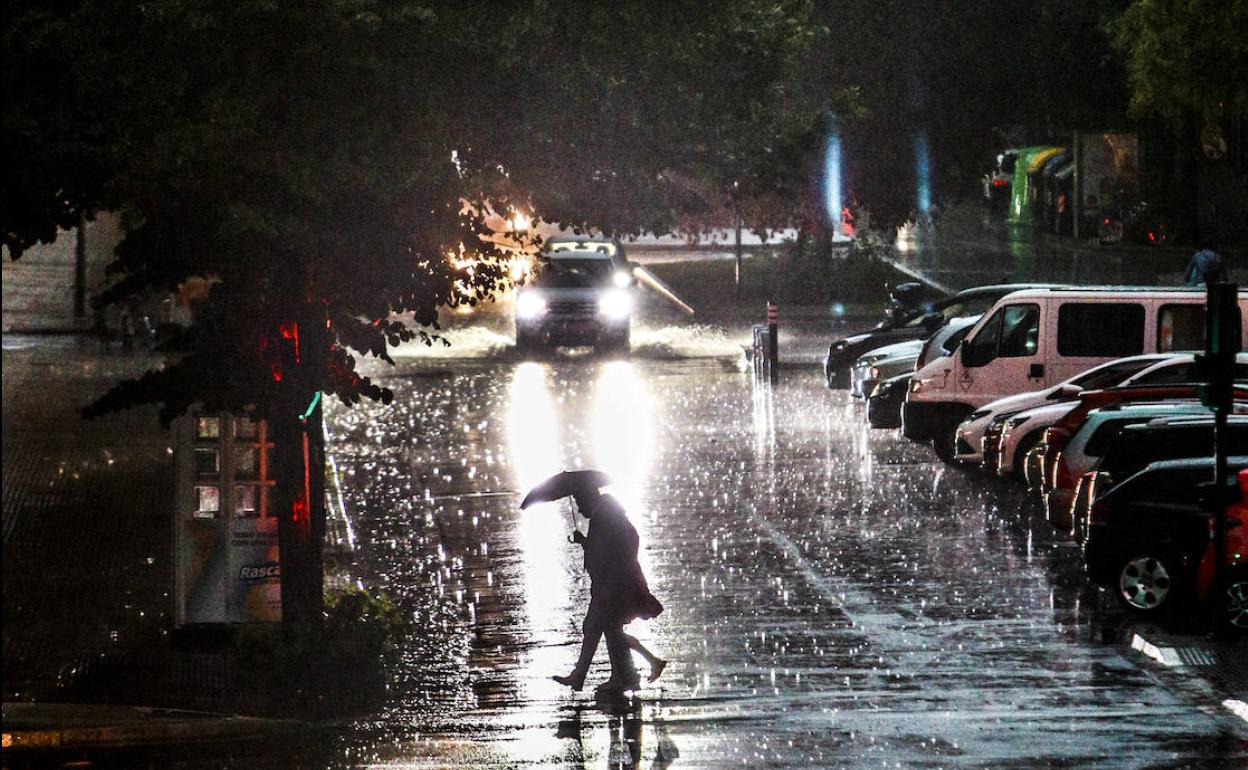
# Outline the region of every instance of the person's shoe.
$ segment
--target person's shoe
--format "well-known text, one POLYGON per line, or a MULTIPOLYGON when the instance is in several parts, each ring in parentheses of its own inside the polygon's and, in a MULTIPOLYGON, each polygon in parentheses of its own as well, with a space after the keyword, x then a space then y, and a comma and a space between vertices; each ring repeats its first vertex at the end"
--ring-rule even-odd
POLYGON ((659 659, 652 663, 651 666, 650 673, 648 677, 648 682, 654 682, 659 678, 665 669, 667 664, 667 661, 663 659, 659 659))
POLYGON ((555 682, 568 687, 577 692, 581 691, 584 686, 585 676, 575 673, 565 676, 556 675, 551 677, 555 682))

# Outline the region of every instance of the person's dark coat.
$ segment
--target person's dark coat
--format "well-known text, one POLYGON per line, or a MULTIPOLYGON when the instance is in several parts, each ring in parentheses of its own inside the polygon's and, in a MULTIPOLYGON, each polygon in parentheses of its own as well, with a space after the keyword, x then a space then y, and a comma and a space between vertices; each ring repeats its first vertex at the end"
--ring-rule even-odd
POLYGON ((602 495, 591 513, 584 548, 584 565, 591 578, 591 602, 602 608, 614 622, 623 625, 637 618, 648 619, 656 616, 663 611, 662 605, 650 592, 638 559, 639 537, 620 503, 611 495, 602 495))

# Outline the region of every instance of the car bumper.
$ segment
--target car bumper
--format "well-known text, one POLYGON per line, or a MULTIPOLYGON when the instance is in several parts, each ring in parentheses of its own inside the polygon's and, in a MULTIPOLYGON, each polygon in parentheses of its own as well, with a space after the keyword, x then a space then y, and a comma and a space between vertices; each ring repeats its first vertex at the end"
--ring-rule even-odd
POLYGON ((930 441, 943 431, 948 430, 962 420, 970 410, 969 406, 963 404, 950 402, 928 402, 907 400, 902 406, 902 431, 904 436, 913 441, 923 442, 930 441))
POLYGON ((517 333, 544 344, 569 345, 591 345, 610 340, 617 340, 629 334, 629 321, 614 322, 598 318, 543 318, 529 321, 517 321, 517 333))
POLYGON ((868 422, 872 428, 889 429, 899 428, 902 424, 901 413, 901 407, 904 402, 904 390, 896 394, 890 392, 880 395, 873 395, 868 401, 868 422))

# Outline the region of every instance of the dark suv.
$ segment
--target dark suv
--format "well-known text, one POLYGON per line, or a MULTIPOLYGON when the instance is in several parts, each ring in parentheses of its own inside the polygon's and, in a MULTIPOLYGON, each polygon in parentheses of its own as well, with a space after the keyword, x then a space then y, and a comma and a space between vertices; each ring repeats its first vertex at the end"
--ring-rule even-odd
MULTIPOLYGON (((1210 513, 1203 501, 1201 485, 1213 478, 1213 457, 1155 462, 1123 481, 1092 503, 1084 549, 1086 567, 1091 580, 1114 591, 1127 607, 1139 613, 1155 615, 1180 607, 1192 594, 1198 565, 1209 543, 1210 513)), ((1248 467, 1248 456, 1231 456, 1228 470, 1234 474, 1248 467)))

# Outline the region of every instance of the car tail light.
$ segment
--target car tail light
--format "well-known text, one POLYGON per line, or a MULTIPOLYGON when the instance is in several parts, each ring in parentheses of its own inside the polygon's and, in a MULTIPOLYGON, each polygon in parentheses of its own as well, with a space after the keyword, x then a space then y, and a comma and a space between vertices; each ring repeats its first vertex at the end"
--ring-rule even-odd
POLYGON ((994 178, 991 184, 995 187, 1002 187, 1008 185, 1009 181, 1005 179, 999 178, 994 178))

